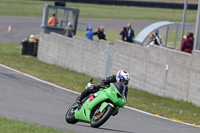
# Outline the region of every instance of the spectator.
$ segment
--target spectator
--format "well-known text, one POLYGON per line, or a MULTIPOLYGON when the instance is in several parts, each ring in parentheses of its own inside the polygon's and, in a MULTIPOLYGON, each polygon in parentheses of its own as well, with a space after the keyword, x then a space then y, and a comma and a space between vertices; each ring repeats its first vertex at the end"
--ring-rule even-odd
POLYGON ((64 33, 66 37, 70 37, 71 39, 72 35, 72 26, 71 22, 68 22, 67 26, 64 28, 64 33))
POLYGON ((85 36, 86 36, 88 40, 93 40, 93 38, 94 32, 92 30, 94 29, 91 27, 89 27, 85 34, 85 36))
POLYGON ((123 27, 123 31, 120 32, 120 34, 122 37, 122 41, 127 41, 127 37, 128 35, 127 31, 127 27, 123 27))
POLYGON ((105 37, 104 33, 101 31, 99 27, 95 30, 97 31, 93 33, 95 34, 93 35, 97 35, 100 41, 100 39, 106 40, 105 37))
POLYGON ((150 40, 149 41, 147 47, 149 47, 151 45, 156 44, 154 45, 159 45, 157 39, 153 33, 152 32, 148 34, 150 35, 148 35, 150 40))
POLYGON ((150 32, 148 36, 149 38, 149 42, 147 43, 147 47, 149 47, 149 46, 154 44, 155 42, 154 41, 155 39, 153 38, 155 38, 152 32, 151 33, 150 32))
POLYGON ((131 27, 131 24, 129 22, 127 25, 127 34, 128 32, 127 41, 129 42, 133 42, 133 41, 134 35, 135 37, 134 31, 131 27))
POLYGON ((105 41, 106 39, 106 33, 104 29, 104 26, 101 26, 100 29, 103 33, 105 37, 105 41))
POLYGON ((159 30, 156 30, 155 33, 155 37, 158 44, 159 45, 161 46, 162 44, 162 38, 160 34, 159 35, 159 30))
POLYGON ((159 46, 158 39, 151 31, 149 34, 149 39, 150 39, 148 43, 148 46, 146 47, 150 47, 149 46, 154 44, 159 46))
POLYGON ((188 33, 186 39, 183 40, 181 47, 181 51, 189 53, 192 53, 193 47, 193 37, 192 39, 193 35, 192 37, 193 33, 191 34, 192 33, 188 33))
POLYGON ((49 18, 48 23, 50 26, 57 26, 58 22, 59 23, 57 18, 55 21, 55 14, 53 12, 52 17, 49 18))

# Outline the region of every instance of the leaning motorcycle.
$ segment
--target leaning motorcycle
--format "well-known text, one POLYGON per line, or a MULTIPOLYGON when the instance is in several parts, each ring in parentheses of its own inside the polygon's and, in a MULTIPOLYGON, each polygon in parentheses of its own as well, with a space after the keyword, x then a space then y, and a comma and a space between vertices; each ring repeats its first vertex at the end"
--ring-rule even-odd
POLYGON ((74 124, 81 121, 81 122, 85 122, 90 123, 91 127, 97 128, 103 124, 108 120, 111 115, 115 116, 118 112, 119 108, 123 107, 126 103, 125 90, 125 86, 124 84, 120 82, 115 82, 117 83, 110 83, 110 86, 108 87, 101 86, 101 87, 98 92, 95 93, 90 95, 84 99, 83 98, 83 103, 81 107, 75 102, 68 110, 65 116, 65 119, 68 123, 73 124, 74 124))

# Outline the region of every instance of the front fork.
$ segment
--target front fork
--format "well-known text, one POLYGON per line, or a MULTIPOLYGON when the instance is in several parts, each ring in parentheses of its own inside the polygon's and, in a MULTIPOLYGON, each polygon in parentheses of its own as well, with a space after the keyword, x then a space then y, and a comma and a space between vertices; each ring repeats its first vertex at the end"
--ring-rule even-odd
POLYGON ((103 102, 100 107, 99 111, 102 112, 108 105, 112 106, 113 110, 114 109, 112 114, 115 114, 119 109, 119 107, 115 107, 112 103, 103 102))

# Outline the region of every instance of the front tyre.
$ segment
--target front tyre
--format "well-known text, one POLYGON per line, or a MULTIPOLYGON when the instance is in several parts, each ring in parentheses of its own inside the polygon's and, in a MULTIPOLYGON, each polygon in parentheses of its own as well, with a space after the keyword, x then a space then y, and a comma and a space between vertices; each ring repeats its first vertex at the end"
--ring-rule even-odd
POLYGON ((68 110, 65 116, 66 123, 67 122, 71 124, 74 124, 78 122, 79 121, 75 119, 75 111, 78 107, 78 104, 76 103, 74 103, 68 110))
POLYGON ((91 121, 90 123, 91 127, 97 128, 106 122, 112 114, 113 110, 113 109, 110 105, 108 106, 101 112, 99 112, 100 107, 98 108, 92 116, 91 121))

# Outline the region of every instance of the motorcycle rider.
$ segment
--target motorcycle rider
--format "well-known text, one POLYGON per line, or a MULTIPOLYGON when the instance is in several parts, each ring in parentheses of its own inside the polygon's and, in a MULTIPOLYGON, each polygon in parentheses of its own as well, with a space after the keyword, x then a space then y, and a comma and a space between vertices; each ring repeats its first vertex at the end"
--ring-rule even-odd
POLYGON ((82 100, 90 94, 93 93, 97 92, 99 90, 100 86, 110 86, 110 83, 120 82, 124 83, 125 86, 126 84, 125 96, 127 100, 128 86, 128 85, 130 78, 130 76, 128 72, 123 70, 119 70, 117 73, 117 75, 113 75, 105 78, 105 79, 99 81, 98 83, 99 84, 95 86, 91 86, 89 87, 81 93, 81 94, 77 99, 76 101, 79 105, 80 107, 82 103, 82 100))

